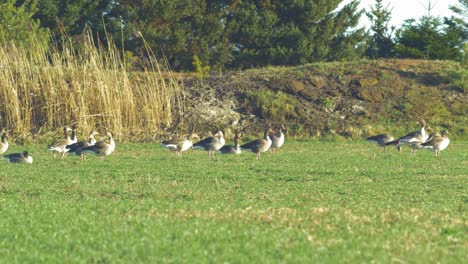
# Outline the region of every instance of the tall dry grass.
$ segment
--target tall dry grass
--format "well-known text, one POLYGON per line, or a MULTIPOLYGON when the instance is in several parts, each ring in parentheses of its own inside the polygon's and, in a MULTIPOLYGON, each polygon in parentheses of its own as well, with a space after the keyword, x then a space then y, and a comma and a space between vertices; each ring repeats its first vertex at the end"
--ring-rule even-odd
POLYGON ((177 111, 181 111, 181 87, 172 73, 162 71, 159 63, 154 56, 150 56, 148 66, 141 72, 128 71, 120 52, 112 43, 105 47, 93 44, 92 33, 86 33, 78 50, 69 41, 61 50, 40 47, 29 49, 21 48, 13 44, 0 46, 0 129, 11 130, 15 134, 30 135, 31 131, 38 133, 46 131, 60 131, 59 128, 65 125, 77 124, 84 131, 106 127, 123 139, 139 139, 156 134, 171 124, 177 111))

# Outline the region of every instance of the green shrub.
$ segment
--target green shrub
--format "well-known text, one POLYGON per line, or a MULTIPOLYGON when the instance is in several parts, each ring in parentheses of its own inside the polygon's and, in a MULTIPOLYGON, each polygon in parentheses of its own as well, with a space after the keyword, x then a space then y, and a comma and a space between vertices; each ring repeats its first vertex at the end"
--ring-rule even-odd
POLYGON ((296 101, 291 97, 284 93, 280 91, 276 92, 277 93, 265 89, 253 91, 247 93, 246 100, 244 100, 244 108, 248 111, 265 119, 277 122, 283 122, 287 120, 291 117, 295 116, 295 109, 296 101))
POLYGON ((332 111, 334 110, 336 106, 336 102, 333 98, 329 97, 321 97, 319 100, 319 104, 328 111, 332 111))
POLYGON ((468 69, 461 68, 463 69, 455 70, 451 70, 447 72, 448 77, 449 81, 449 85, 454 86, 458 88, 465 94, 468 88, 468 77, 467 79, 468 73, 468 69))

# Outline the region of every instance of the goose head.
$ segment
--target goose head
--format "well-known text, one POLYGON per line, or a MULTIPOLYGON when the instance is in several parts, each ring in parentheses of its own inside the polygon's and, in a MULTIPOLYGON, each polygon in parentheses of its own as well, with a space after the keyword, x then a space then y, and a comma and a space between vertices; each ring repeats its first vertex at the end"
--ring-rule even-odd
POLYGON ((239 142, 242 134, 241 131, 236 131, 234 137, 234 143, 237 147, 239 144, 239 142))
POLYGON ((111 132, 110 131, 106 131, 106 136, 111 139, 112 137, 113 139, 113 136, 111 132))
POLYGON ((3 132, 5 133, 2 133, 1 140, 2 143, 5 143, 9 138, 10 140, 10 138, 7 133, 3 132))
POLYGON ((425 127, 426 125, 426 123, 424 119, 422 119, 416 123, 422 126, 420 127, 425 127))
POLYGON ((278 125, 278 130, 279 132, 284 131, 286 130, 285 126, 281 124, 278 125))
POLYGON ((214 136, 219 138, 223 138, 224 136, 223 132, 222 131, 218 131, 214 136))
POLYGON ((273 132, 272 127, 271 129, 271 124, 270 124, 266 126, 265 125, 264 134, 264 139, 269 139, 270 137, 269 138, 269 133, 273 132))

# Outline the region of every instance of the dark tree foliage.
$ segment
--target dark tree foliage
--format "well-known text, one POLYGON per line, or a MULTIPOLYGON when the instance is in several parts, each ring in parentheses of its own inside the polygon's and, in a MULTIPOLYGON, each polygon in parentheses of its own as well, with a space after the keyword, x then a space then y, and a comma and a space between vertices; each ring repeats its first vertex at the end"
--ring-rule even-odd
POLYGON ((449 19, 452 23, 456 24, 456 26, 462 29, 464 33, 463 36, 465 43, 468 39, 468 0, 459 0, 459 5, 450 6, 450 9, 457 14, 457 16, 453 16, 449 19))
POLYGON ((358 57, 362 54, 362 43, 365 38, 365 33, 363 29, 351 30, 358 23, 361 12, 357 10, 358 1, 353 1, 339 10, 336 9, 342 0, 256 0, 254 1, 241 1, 235 10, 230 14, 228 22, 232 31, 230 38, 234 60, 232 66, 237 67, 247 67, 267 65, 295 65, 315 61, 351 59, 358 57))
POLYGON ((135 34, 128 41, 128 47, 138 54, 142 53, 143 40, 155 52, 166 57, 173 68, 177 70, 186 69, 193 69, 193 58, 195 54, 204 64, 208 64, 221 69, 230 58, 228 33, 225 23, 226 10, 229 8, 228 1, 184 0, 140 0, 136 1, 122 0, 114 12, 114 14, 125 17, 128 29, 135 34))
POLYGON ((375 0, 375 5, 371 8, 370 12, 366 12, 366 14, 369 19, 371 23, 371 38, 369 42, 369 46, 366 51, 366 56, 373 58, 386 58, 394 56, 394 48, 395 44, 392 39, 392 35, 395 27, 389 27, 389 22, 391 18, 391 12, 388 8, 383 6, 383 0, 375 0))
POLYGON ((0 44, 9 42, 13 42, 17 45, 22 46, 30 46, 47 45, 47 34, 46 30, 40 27, 40 22, 32 17, 37 11, 37 0, 22 1, 10 0, 2 0, 0 3, 0 44))
POLYGON ((462 28, 458 27, 452 21, 445 19, 443 23, 441 18, 424 16, 418 23, 413 19, 405 21, 405 22, 401 29, 397 31, 397 37, 396 52, 400 57, 419 58, 435 60, 440 59, 458 60, 459 61, 463 59, 462 50, 464 39, 463 40, 464 33, 462 28))
POLYGON ((374 8, 367 14, 372 21, 371 36, 362 28, 356 28, 363 10, 358 10, 359 0, 341 6, 342 0, 135 0, 2 0, 0 14, 0 31, 2 39, 25 39, 29 32, 45 32, 40 28, 48 28, 59 42, 66 33, 79 45, 82 31, 88 28, 92 30, 99 41, 106 42, 108 36, 112 37, 127 59, 144 63, 150 49, 160 58, 166 58, 173 70, 194 70, 194 58, 198 58, 199 64, 214 69, 255 67, 269 65, 295 65, 318 61, 353 60, 362 57, 364 53, 373 58, 393 56, 395 52, 402 57, 461 60, 463 47, 467 36, 466 16, 467 0, 459 0, 461 5, 451 7, 460 17, 447 18, 443 20, 427 17, 418 21, 408 20, 397 33, 395 48, 392 39, 392 28, 387 28, 391 13, 382 6, 382 0, 376 0, 374 8))
POLYGON ((111 32, 118 30, 119 25, 115 23, 116 18, 108 16, 109 13, 117 2, 112 0, 38 0, 38 12, 33 17, 40 20, 42 26, 50 29, 56 39, 60 40, 62 38, 63 32, 70 36, 79 36, 87 27, 97 34, 101 40, 105 40, 105 31, 106 29, 111 32))

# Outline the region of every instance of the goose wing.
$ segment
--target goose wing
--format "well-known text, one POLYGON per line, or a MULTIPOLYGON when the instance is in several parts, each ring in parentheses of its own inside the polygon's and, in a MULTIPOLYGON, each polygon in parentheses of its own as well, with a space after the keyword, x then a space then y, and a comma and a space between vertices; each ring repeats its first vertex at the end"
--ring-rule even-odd
POLYGON ((193 145, 194 148, 202 148, 207 149, 214 146, 216 143, 217 139, 214 137, 208 137, 194 144, 193 145))
POLYGON ((241 145, 241 149, 246 149, 254 151, 255 150, 259 149, 262 145, 266 144, 264 139, 259 139, 252 141, 248 143, 241 145))
POLYGON ((69 152, 74 153, 78 151, 79 149, 90 146, 91 144, 87 141, 79 141, 81 142, 74 143, 66 146, 66 148, 68 151, 69 152))
POLYGON ((23 154, 21 153, 14 153, 12 154, 4 155, 4 158, 10 162, 13 163, 17 162, 21 162, 24 158, 23 154))

